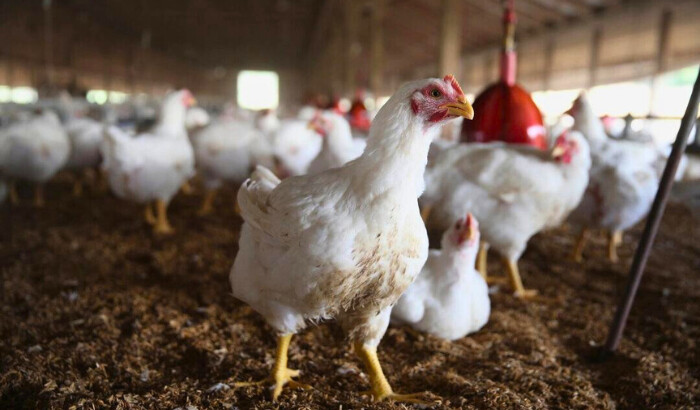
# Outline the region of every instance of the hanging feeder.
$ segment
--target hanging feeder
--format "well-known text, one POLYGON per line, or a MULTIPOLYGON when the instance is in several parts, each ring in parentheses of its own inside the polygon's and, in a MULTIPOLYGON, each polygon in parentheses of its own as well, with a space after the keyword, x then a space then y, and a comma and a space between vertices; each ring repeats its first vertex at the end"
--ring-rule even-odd
POLYGON ((517 57, 514 39, 516 19, 513 0, 507 0, 504 12, 504 41, 500 64, 500 78, 498 82, 487 87, 475 100, 473 105, 475 114, 473 121, 464 121, 461 133, 461 140, 467 142, 483 142, 502 141, 508 143, 532 145, 541 149, 547 149, 546 133, 541 113, 527 91, 515 83, 517 57))

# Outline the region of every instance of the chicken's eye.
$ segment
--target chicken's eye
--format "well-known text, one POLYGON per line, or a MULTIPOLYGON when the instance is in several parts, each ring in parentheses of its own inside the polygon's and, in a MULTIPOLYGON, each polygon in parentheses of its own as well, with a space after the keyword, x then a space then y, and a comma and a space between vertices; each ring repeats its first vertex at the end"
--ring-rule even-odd
POLYGON ((439 90, 435 88, 430 91, 430 96, 434 98, 439 98, 443 95, 442 94, 439 90))

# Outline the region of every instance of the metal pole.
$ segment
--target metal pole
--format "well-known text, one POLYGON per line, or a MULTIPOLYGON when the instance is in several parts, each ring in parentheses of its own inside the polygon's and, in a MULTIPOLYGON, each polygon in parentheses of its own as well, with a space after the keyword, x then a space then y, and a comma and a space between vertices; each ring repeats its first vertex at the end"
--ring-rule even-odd
POLYGON ((680 160, 686 147, 689 134, 696 120, 700 98, 700 72, 699 70, 689 102, 670 155, 664 170, 655 199, 650 212, 631 267, 625 295, 619 304, 603 350, 603 356, 607 356, 618 348, 633 302, 641 280, 648 257, 660 223, 680 160))

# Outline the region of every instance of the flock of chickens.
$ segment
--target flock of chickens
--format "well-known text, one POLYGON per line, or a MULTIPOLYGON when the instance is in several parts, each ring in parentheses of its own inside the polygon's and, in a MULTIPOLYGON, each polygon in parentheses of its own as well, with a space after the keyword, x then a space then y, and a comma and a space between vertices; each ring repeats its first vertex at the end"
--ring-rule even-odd
POLYGON ((515 297, 530 298, 538 292, 524 287, 517 264, 532 235, 568 221, 580 233, 572 257, 581 262, 588 231, 600 228, 610 233, 609 257, 614 261, 622 233, 648 213, 666 156, 651 143, 610 140, 583 93, 572 106, 573 128, 557 136, 549 150, 499 143, 435 143, 444 125, 456 119, 471 119, 475 114, 455 78, 448 76, 405 83, 376 113, 367 137, 355 135, 343 114, 304 107, 296 118, 281 120, 271 111, 246 119, 226 111, 212 122, 187 90, 173 92, 163 100, 158 123, 147 132, 137 134, 109 123, 69 116, 62 121, 52 111, 22 116, 0 130, 0 201, 6 194, 14 205, 19 201, 14 181, 35 182, 35 205, 45 203, 41 187, 61 169, 75 171, 100 170, 116 197, 145 205, 145 219, 159 235, 173 232, 167 216, 167 206, 178 192, 190 189, 190 181, 196 181, 206 190, 199 214, 213 213, 216 191, 224 184, 241 184, 235 204, 244 221, 230 278, 234 295, 260 313, 279 336, 276 360, 270 377, 259 382, 240 382, 237 387, 271 383, 275 400, 285 387, 311 388, 292 379, 300 373, 287 367, 287 351, 292 336, 309 324, 333 318, 339 322, 368 370, 372 399, 423 403, 425 394, 395 394, 382 371, 376 349, 391 320, 453 341, 481 328, 488 321, 490 307, 486 259, 489 249, 497 252, 503 260, 515 297), (441 248, 429 250, 428 231, 442 234, 441 248))

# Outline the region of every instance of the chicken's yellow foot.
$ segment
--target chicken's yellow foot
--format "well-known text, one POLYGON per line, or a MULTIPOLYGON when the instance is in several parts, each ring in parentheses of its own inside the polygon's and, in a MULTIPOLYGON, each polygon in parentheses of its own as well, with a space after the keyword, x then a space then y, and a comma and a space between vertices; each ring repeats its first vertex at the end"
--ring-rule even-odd
POLYGON ((234 387, 245 387, 259 385, 265 385, 269 383, 273 383, 274 389, 272 396, 273 401, 276 401, 285 386, 307 390, 313 387, 295 381, 291 378, 299 376, 299 371, 287 368, 288 358, 288 352, 289 344, 293 335, 288 334, 279 337, 277 347, 275 364, 271 376, 260 381, 252 382, 242 382, 234 383, 234 387))
POLYGON ((356 353, 363 362, 369 375, 371 388, 366 394, 371 396, 373 401, 382 401, 386 400, 427 405, 434 405, 436 401, 430 399, 428 393, 402 394, 394 393, 382 370, 376 351, 376 347, 366 345, 357 341, 354 346, 356 353))
POLYGON ((206 192, 201 206, 198 212, 198 215, 203 216, 211 214, 213 210, 213 203, 217 193, 217 189, 211 189, 206 192))
POLYGON ((581 263, 583 259, 583 252, 588 237, 589 231, 587 228, 583 228, 579 234, 574 248, 572 254, 571 259, 578 263, 581 263))
POLYGON ((45 204, 45 202, 43 190, 43 185, 38 183, 35 187, 34 194, 34 205, 39 208, 43 207, 45 204))
POLYGON ((150 203, 146 203, 145 208, 144 216, 145 220, 148 224, 152 226, 156 224, 156 218, 154 214, 152 204, 150 203))
POLYGON ((608 250, 608 257, 611 262, 616 263, 620 260, 617 253, 617 247, 621 244, 623 236, 623 231, 612 231, 609 233, 608 250))
POLYGON ((477 269, 485 281, 488 277, 487 264, 487 258, 488 254, 489 244, 483 241, 481 241, 479 245, 478 255, 477 260, 477 269))
POLYGON ((506 265, 513 290, 515 296, 524 299, 531 298, 537 295, 537 290, 529 289, 525 289, 522 282, 518 267, 517 262, 505 257, 503 259, 506 265))
POLYGON ((167 203, 159 198, 156 202, 156 222, 154 226, 154 232, 160 234, 171 234, 175 231, 169 223, 167 216, 167 203))

